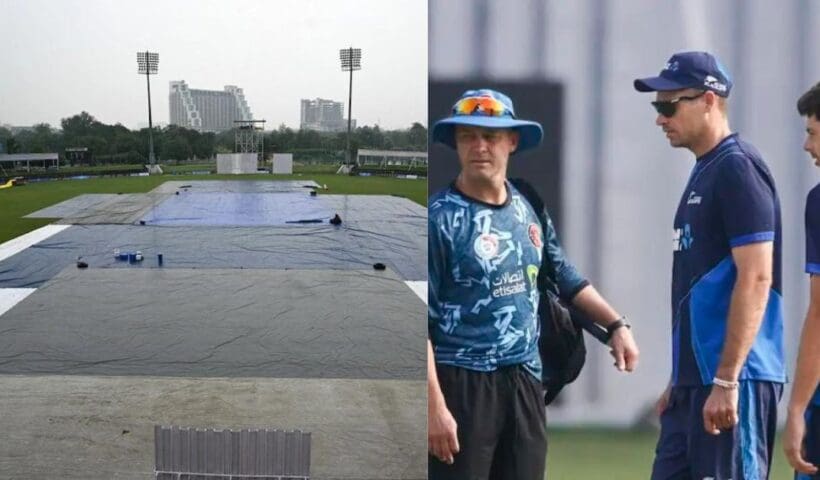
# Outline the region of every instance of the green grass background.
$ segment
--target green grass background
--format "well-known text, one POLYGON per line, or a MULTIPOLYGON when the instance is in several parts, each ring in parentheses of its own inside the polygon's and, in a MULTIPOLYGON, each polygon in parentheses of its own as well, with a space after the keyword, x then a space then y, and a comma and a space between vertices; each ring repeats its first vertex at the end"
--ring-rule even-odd
MULTIPOLYGON (((594 429, 548 428, 547 480, 599 479, 614 480, 648 480, 650 475, 658 433, 653 431, 637 432, 621 430, 594 429)), ((792 480, 793 474, 782 451, 779 434, 774 449, 772 469, 770 480, 792 480)))

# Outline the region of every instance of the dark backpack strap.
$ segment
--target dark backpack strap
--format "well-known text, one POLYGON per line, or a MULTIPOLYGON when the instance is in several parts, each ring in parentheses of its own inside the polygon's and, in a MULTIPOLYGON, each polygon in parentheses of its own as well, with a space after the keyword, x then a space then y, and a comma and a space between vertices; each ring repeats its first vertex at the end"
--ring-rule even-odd
MULTIPOLYGON (((544 232, 550 223, 547 210, 543 201, 533 186, 523 179, 509 179, 510 183, 521 193, 534 209, 544 232)), ((603 344, 606 345, 609 339, 606 330, 596 324, 571 305, 565 305, 572 312, 572 319, 575 324, 583 329, 603 344)), ((559 291, 554 266, 545 255, 537 280, 540 292, 550 292, 559 297, 559 291)))
MULTIPOLYGON (((537 279, 537 285, 541 295, 538 308, 539 320, 541 324, 541 336, 539 340, 539 350, 544 370, 543 384, 545 393, 544 402, 548 405, 552 402, 565 385, 576 379, 585 363, 586 349, 582 332, 578 325, 574 322, 570 311, 561 303, 554 266, 544 252, 537 279)), ((523 195, 536 213, 545 236, 550 222, 543 202, 533 187, 522 179, 510 179, 510 183, 523 195)))
MULTIPOLYGON (((520 178, 509 179, 510 183, 521 193, 534 210, 539 220, 542 231, 545 236, 549 223, 549 218, 543 201, 538 193, 532 185, 520 178)), ((542 292, 551 292, 557 296, 559 293, 557 285, 556 273, 554 267, 547 257, 544 255, 537 279, 538 288, 542 292)))

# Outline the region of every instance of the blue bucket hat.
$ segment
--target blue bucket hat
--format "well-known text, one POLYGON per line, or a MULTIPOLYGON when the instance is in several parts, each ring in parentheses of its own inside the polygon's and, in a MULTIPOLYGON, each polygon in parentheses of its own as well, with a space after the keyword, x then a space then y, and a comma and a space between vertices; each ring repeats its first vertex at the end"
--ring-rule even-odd
POLYGON ((540 124, 536 122, 516 119, 513 104, 509 97, 497 91, 489 89, 479 89, 465 91, 452 108, 451 115, 436 122, 433 127, 432 136, 434 142, 440 142, 454 149, 456 148, 455 135, 455 129, 457 125, 481 127, 495 129, 513 129, 519 133, 519 142, 516 150, 513 154, 537 147, 541 142, 543 135, 543 130, 540 124), (498 105, 497 109, 488 110, 480 104, 489 103, 498 105), (465 111, 465 106, 471 107, 469 111, 465 111))
POLYGON ((721 97, 728 97, 732 86, 731 78, 725 69, 714 56, 706 52, 681 52, 673 55, 658 76, 639 79, 634 80, 634 88, 640 92, 669 91, 691 88, 703 90, 710 90, 721 97))

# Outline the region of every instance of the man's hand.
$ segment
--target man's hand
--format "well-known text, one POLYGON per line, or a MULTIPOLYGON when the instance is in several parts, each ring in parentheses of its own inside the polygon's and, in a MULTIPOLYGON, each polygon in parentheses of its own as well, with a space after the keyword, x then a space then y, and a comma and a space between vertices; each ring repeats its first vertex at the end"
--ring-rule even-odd
POLYGON ((656 414, 660 417, 669 405, 670 398, 671 392, 671 385, 668 385, 659 398, 656 403, 655 408, 656 414))
POLYGON ((617 370, 631 372, 636 368, 640 352, 635 342, 630 329, 625 327, 620 327, 614 331, 609 342, 611 349, 610 353, 615 359, 615 366, 617 370))
MULTIPOLYGON (((587 285, 572 298, 572 304, 578 308, 589 318, 599 325, 605 328, 616 319, 622 319, 626 318, 617 313, 592 285, 587 285)), ((639 352, 631 332, 628 327, 622 326, 614 330, 608 344, 611 348, 610 352, 615 360, 615 367, 620 371, 632 371, 637 365, 639 352)))
POLYGON ((449 410, 443 405, 436 407, 431 407, 428 411, 428 449, 431 455, 448 464, 453 464, 454 460, 454 455, 458 453, 460 449, 457 437, 457 425, 455 420, 449 410))
POLYGON ((731 430, 738 422, 738 389, 729 389, 714 385, 705 403, 703 410, 703 416, 704 428, 706 432, 715 435, 719 435, 722 430, 731 430))
POLYGON ((805 433, 805 420, 802 414, 789 410, 786 422, 786 426, 782 440, 784 452, 790 465, 797 471, 804 474, 811 475, 818 473, 818 467, 807 462, 804 458, 802 445, 805 433))

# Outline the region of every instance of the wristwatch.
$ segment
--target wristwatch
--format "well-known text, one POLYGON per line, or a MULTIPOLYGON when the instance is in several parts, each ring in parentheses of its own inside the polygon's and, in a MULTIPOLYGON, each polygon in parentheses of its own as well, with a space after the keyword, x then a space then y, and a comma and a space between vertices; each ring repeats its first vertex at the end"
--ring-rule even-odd
POLYGON ((629 324, 625 315, 621 315, 618 319, 606 326, 606 329, 608 337, 607 339, 609 340, 617 329, 624 327, 631 329, 631 325, 629 324))

